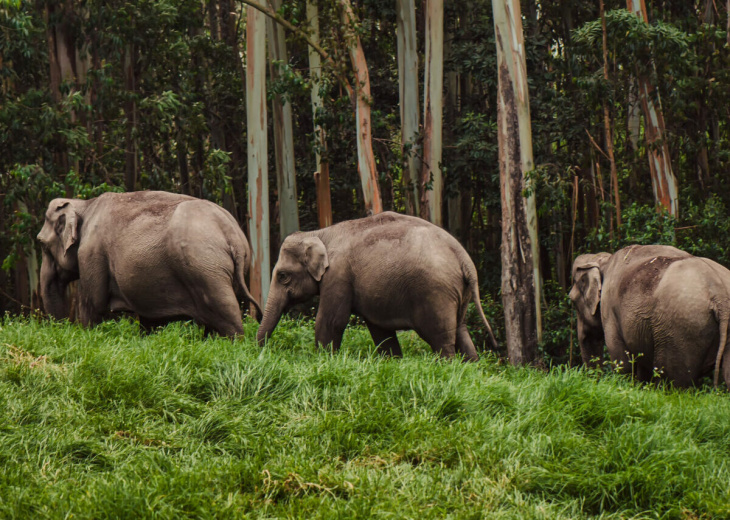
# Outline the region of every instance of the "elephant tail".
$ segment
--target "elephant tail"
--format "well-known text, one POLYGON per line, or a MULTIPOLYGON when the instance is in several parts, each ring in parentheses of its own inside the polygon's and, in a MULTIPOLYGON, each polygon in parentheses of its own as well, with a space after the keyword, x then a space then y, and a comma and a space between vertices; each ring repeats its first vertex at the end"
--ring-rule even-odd
MULTIPOLYGON (((480 296, 477 279, 474 272, 471 276, 467 274, 467 282, 469 285, 472 293, 473 301, 488 333, 493 349, 498 350, 498 345, 489 322, 486 317, 481 304, 480 296)), ((470 274, 470 269, 466 271, 470 274)))
POLYGON ((728 302, 723 302, 722 304, 714 305, 714 311, 719 323, 720 338, 718 351, 714 368, 713 387, 717 388, 719 381, 719 374, 724 353, 727 345, 728 327, 730 323, 730 308, 728 308, 728 302))
POLYGON ((245 280, 245 262, 244 258, 234 253, 233 257, 234 261, 235 274, 239 287, 240 291, 243 295, 243 299, 245 300, 254 306, 256 310, 256 320, 260 323, 262 319, 263 315, 259 304, 250 293, 245 280))

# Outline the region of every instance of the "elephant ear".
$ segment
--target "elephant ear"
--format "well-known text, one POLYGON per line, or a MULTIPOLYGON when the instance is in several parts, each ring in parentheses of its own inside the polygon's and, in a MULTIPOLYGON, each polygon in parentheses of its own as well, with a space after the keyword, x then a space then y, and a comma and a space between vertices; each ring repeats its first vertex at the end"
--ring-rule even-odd
POLYGON ((78 229, 79 221, 78 214, 70 201, 65 201, 58 205, 57 211, 64 210, 65 222, 64 228, 62 234, 64 252, 64 256, 66 256, 70 248, 78 242, 78 229))
POLYGON ((595 315, 597 311, 601 296, 602 284, 602 280, 600 270, 598 267, 591 267, 586 273, 584 278, 587 282, 584 296, 586 303, 591 311, 591 315, 595 315))
POLYGON ((321 281, 323 274, 329 266, 328 255, 324 244, 318 237, 306 237, 303 241, 305 256, 305 266, 312 277, 317 281, 321 281))
POLYGON ((594 262, 589 262, 582 265, 575 265, 574 284, 569 295, 570 299, 574 302, 578 300, 579 296, 582 296, 591 316, 596 314, 600 301, 602 288, 602 277, 599 265, 594 262))

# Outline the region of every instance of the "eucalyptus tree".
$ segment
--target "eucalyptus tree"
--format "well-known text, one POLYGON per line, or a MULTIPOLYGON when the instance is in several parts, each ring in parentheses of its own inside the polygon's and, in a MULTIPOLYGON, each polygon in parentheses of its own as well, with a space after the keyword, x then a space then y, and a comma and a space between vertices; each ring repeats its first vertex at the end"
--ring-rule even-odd
POLYGON ((250 6, 247 10, 246 29, 246 100, 248 147, 249 237, 252 248, 252 258, 250 276, 250 290, 254 298, 264 307, 270 285, 270 229, 268 177, 266 94, 266 25, 265 14, 250 6))
POLYGON ((444 7, 443 0, 426 0, 425 25, 425 67, 424 76, 423 157, 420 181, 420 216, 439 226, 443 226, 442 209, 443 179, 441 168, 443 125, 443 70, 444 30, 444 7))
POLYGON ((493 8, 499 84, 498 99, 498 124, 499 158, 502 212, 502 300, 504 308, 507 348, 510 361, 514 364, 530 363, 536 358, 538 342, 541 338, 541 281, 537 217, 534 188, 525 176, 534 169, 530 112, 523 30, 519 0, 492 0, 493 8), (532 192, 525 196, 525 192, 531 188, 532 192))
MULTIPOLYGON (((272 118, 274 134, 274 152, 276 164, 276 174, 279 205, 280 237, 282 241, 290 234, 299 230, 298 201, 296 183, 296 176, 293 135, 292 106, 291 102, 287 102, 280 94, 274 94, 272 101, 272 118)), ((275 81, 279 75, 279 68, 288 62, 284 29, 272 19, 267 18, 267 30, 271 80, 275 81)), ((272 7, 277 10, 281 7, 281 0, 272 0, 272 7)))

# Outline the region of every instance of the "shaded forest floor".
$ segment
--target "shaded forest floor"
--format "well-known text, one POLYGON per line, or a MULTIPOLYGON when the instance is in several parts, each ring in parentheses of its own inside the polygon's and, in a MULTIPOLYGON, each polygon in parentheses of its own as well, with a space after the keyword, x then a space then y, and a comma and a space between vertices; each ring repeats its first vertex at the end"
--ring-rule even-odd
POLYGON ((730 395, 709 390, 678 391, 634 385, 619 376, 558 368, 548 372, 514 368, 488 355, 476 364, 439 361, 413 333, 402 334, 403 360, 381 359, 364 328, 348 328, 343 349, 334 356, 314 347, 312 322, 283 320, 267 349, 255 345, 256 323, 247 322, 245 339, 204 338, 199 328, 179 322, 145 337, 131 321, 108 322, 89 331, 75 325, 6 317, 0 326, 0 516, 7 518, 207 517, 296 518, 730 518, 730 395))

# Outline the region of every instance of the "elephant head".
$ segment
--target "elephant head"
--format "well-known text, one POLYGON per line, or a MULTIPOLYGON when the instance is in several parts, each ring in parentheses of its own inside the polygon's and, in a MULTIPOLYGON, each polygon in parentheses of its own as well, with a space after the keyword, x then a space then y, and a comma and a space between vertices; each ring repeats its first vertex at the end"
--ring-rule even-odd
POLYGON ((261 324, 257 336, 258 343, 263 343, 272 332, 278 323, 283 313, 295 304, 305 302, 319 293, 319 285, 329 265, 328 253, 324 244, 318 237, 302 233, 296 233, 286 238, 281 247, 279 257, 272 274, 272 281, 261 324))
POLYGON ((604 334, 600 311, 600 306, 603 276, 603 269, 612 255, 606 253, 579 255, 574 261, 572 270, 573 284, 569 296, 577 311, 578 336, 583 362, 587 365, 596 365, 595 360, 601 361, 604 343, 604 334))
POLYGON ((40 277, 41 294, 46 312, 50 315, 58 319, 67 317, 69 311, 66 299, 66 288, 69 282, 79 278, 78 261, 77 254, 79 239, 79 227, 81 222, 80 207, 84 201, 69 199, 54 199, 49 205, 45 215, 45 224, 37 236, 41 244, 43 255, 40 277))

